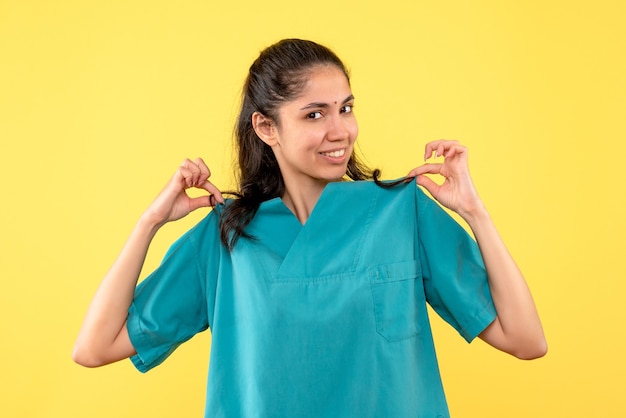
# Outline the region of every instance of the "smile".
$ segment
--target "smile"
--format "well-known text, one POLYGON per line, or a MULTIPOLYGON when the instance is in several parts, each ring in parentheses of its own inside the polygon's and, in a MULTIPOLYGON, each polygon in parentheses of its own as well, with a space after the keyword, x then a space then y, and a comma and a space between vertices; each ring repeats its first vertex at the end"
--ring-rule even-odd
POLYGON ((344 156, 346 151, 345 149, 341 149, 339 150, 328 152, 322 152, 320 153, 321 155, 333 158, 339 158, 344 156))

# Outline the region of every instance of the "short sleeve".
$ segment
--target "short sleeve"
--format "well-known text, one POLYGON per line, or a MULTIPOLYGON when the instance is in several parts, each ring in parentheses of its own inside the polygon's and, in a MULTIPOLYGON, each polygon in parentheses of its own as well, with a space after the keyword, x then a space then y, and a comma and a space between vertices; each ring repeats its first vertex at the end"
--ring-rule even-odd
MULTIPOLYGON (((137 353, 130 359, 139 371, 145 372, 162 363, 178 346, 198 333, 207 329, 210 323, 208 301, 211 302, 211 289, 207 289, 207 271, 206 264, 210 254, 205 241, 216 241, 207 225, 211 219, 206 219, 189 231, 171 246, 159 267, 137 286, 132 304, 129 309, 127 324, 130 339, 137 353)), ((215 217, 210 214, 207 218, 215 217)))
POLYGON ((423 268, 424 285, 427 301, 438 314, 461 334, 466 341, 470 342, 495 319, 496 313, 489 287, 485 267, 477 243, 454 219, 420 189, 416 187, 417 195, 419 254, 423 268))

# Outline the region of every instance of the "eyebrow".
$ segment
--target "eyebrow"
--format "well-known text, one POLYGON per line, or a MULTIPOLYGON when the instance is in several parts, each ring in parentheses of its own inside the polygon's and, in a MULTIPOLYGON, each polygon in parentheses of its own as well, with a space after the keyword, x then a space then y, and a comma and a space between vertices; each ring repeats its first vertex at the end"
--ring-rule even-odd
MULTIPOLYGON (((329 107, 329 103, 317 102, 312 102, 301 108, 300 110, 305 110, 313 108, 325 108, 329 107)), ((345 104, 350 101, 354 100, 354 95, 351 94, 343 100, 341 104, 345 104)))

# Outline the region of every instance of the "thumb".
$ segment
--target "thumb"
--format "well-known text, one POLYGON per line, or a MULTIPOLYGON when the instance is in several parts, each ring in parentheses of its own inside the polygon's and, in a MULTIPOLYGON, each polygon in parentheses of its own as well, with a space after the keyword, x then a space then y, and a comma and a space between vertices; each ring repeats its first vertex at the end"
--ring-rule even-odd
POLYGON ((206 195, 198 197, 189 199, 189 211, 193 211, 200 208, 214 206, 211 204, 211 200, 212 196, 210 195, 206 195))
POLYGON ((435 197, 440 187, 438 184, 428 177, 424 175, 418 175, 416 178, 416 183, 421 186, 425 188, 433 197, 435 197))

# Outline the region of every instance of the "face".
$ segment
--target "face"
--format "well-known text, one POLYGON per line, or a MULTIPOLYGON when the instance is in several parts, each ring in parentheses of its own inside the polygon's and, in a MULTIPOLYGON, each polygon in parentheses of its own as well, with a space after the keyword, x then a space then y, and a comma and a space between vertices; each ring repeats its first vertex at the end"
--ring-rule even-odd
POLYGON ((291 101, 284 103, 278 110, 278 117, 271 146, 275 154, 287 187, 301 187, 306 188, 312 185, 322 185, 341 179, 345 174, 358 132, 357 122, 353 112, 354 99, 346 75, 338 68, 331 65, 315 67, 307 77, 308 81, 300 96, 291 101))

